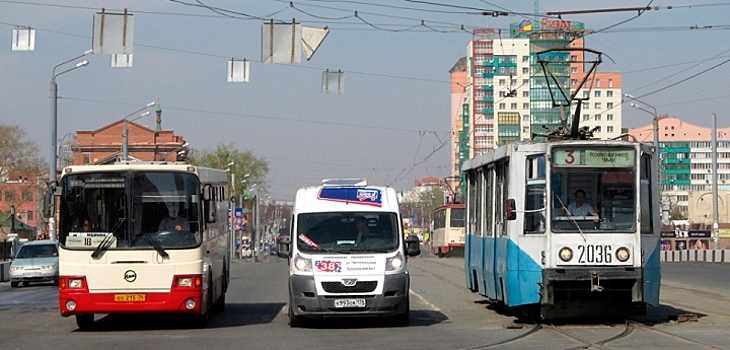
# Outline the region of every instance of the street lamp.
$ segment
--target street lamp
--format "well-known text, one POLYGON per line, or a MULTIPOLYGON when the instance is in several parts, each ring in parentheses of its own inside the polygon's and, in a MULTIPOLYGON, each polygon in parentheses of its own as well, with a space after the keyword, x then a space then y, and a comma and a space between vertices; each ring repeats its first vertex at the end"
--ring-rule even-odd
POLYGON ((639 99, 629 94, 624 94, 625 97, 642 103, 652 108, 653 112, 647 110, 635 103, 630 103, 630 106, 638 109, 653 116, 652 125, 653 123, 654 144, 656 148, 657 155, 659 155, 659 120, 657 110, 654 106, 639 99))
POLYGON ((52 73, 52 78, 50 82, 51 116, 51 144, 49 161, 50 165, 49 174, 49 188, 51 189, 55 188, 57 172, 57 105, 58 99, 56 78, 63 74, 79 68, 87 66, 90 63, 86 60, 78 63, 73 67, 65 70, 59 73, 55 73, 58 67, 92 53, 92 50, 88 50, 79 56, 63 62, 54 66, 52 73))
POLYGON ((230 253, 230 260, 233 260, 235 257, 235 209, 236 202, 235 197, 235 162, 230 162, 227 164, 228 168, 227 170, 231 175, 232 196, 230 197, 232 205, 229 211, 230 213, 230 242, 231 246, 230 253))
POLYGON ((147 108, 154 106, 157 103, 153 101, 147 104, 143 107, 131 113, 123 118, 124 123, 123 128, 123 154, 122 161, 128 161, 128 123, 131 121, 135 121, 143 117, 150 115, 150 112, 148 111, 131 120, 128 120, 129 117, 147 108))
POLYGON ((12 204, 10 208, 11 222, 11 226, 10 233, 16 233, 15 224, 15 206, 13 205, 12 204))

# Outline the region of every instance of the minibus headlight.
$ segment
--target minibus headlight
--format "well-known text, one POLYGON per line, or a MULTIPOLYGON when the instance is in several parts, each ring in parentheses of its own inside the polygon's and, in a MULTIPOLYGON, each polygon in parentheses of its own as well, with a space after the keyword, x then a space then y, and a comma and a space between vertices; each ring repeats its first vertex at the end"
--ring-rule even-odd
POLYGON ((386 259, 386 271, 393 271, 401 269, 403 265, 403 257, 400 251, 394 256, 386 259))
POLYGON ((295 269, 301 272, 311 272, 312 270, 312 266, 311 259, 301 257, 298 253, 294 258, 293 261, 293 265, 295 269))
POLYGON ((621 262, 625 262, 629 260, 630 256, 630 251, 625 247, 620 247, 616 252, 616 258, 621 262))
POLYGON ((571 249, 567 247, 563 247, 559 252, 559 256, 562 261, 567 262, 571 260, 573 256, 573 253, 571 249))

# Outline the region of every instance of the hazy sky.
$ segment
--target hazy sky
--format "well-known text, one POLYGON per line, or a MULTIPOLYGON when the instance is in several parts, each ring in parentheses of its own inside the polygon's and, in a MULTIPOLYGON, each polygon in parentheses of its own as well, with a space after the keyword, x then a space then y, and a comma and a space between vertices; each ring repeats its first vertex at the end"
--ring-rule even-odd
MULTIPOLYGON (((290 201, 299 186, 318 184, 325 177, 366 177, 371 184, 388 184, 400 190, 412 188, 415 178, 449 176, 450 128, 450 103, 449 70, 464 54, 473 28, 501 28, 507 38, 509 24, 532 18, 534 1, 475 0, 449 1, 362 0, 358 1, 313 0, 295 1, 255 0, 179 0, 93 0, 0 0, 0 74, 0 122, 20 125, 41 147, 42 155, 48 159, 50 144, 50 110, 49 87, 53 66, 91 49, 93 14, 102 10, 119 13, 126 7, 134 17, 134 67, 111 69, 109 55, 86 55, 91 64, 58 77, 58 138, 77 130, 93 130, 120 119, 151 101, 158 101, 163 111, 163 127, 184 136, 196 149, 212 149, 222 140, 270 161, 271 170, 266 183, 272 198, 290 201), (261 26, 267 18, 290 22, 294 18, 307 27, 329 27, 330 33, 312 59, 297 65, 261 64, 261 26), (36 28, 36 50, 28 52, 11 51, 11 32, 14 24, 36 28), (227 83, 225 66, 230 58, 251 60, 250 83, 227 83), (344 71, 344 94, 322 94, 320 88, 323 70, 344 71), (510 16, 496 18, 479 14, 480 10, 510 10, 510 16), (200 3, 223 10, 200 8, 200 3)), ((655 106, 660 114, 674 115, 696 125, 709 126, 711 113, 718 113, 718 126, 729 127, 728 109, 730 61, 729 2, 717 1, 651 1, 653 9, 637 17, 637 11, 562 16, 564 20, 582 21, 588 29, 601 30, 623 21, 630 21, 586 37, 586 47, 604 52, 608 57, 598 70, 623 72, 623 90, 655 106), (695 26, 713 26, 706 29, 689 29, 695 26)), ((646 6, 650 1, 585 1, 542 1, 539 12, 646 6)), ((651 116, 624 104, 624 128, 650 124, 651 116)), ((137 122, 154 127, 155 119, 153 114, 137 122)))

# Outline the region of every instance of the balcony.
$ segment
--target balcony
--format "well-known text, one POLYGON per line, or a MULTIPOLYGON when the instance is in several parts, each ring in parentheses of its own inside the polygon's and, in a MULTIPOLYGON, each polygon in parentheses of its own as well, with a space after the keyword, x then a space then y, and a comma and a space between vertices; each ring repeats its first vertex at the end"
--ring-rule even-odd
POLYGON ((494 102, 494 96, 484 96, 482 100, 482 101, 487 102, 494 102))
POLYGON ((494 113, 494 108, 486 108, 482 110, 482 113, 485 115, 493 115, 494 113))

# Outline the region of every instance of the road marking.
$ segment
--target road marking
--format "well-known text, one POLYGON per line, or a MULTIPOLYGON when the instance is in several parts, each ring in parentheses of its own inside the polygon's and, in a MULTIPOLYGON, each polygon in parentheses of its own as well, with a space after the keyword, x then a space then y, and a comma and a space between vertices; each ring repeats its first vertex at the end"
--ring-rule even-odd
POLYGON ((429 307, 436 311, 438 311, 440 312, 441 310, 433 304, 428 301, 422 296, 417 293, 411 289, 410 292, 412 294, 419 298, 421 301, 429 307))

